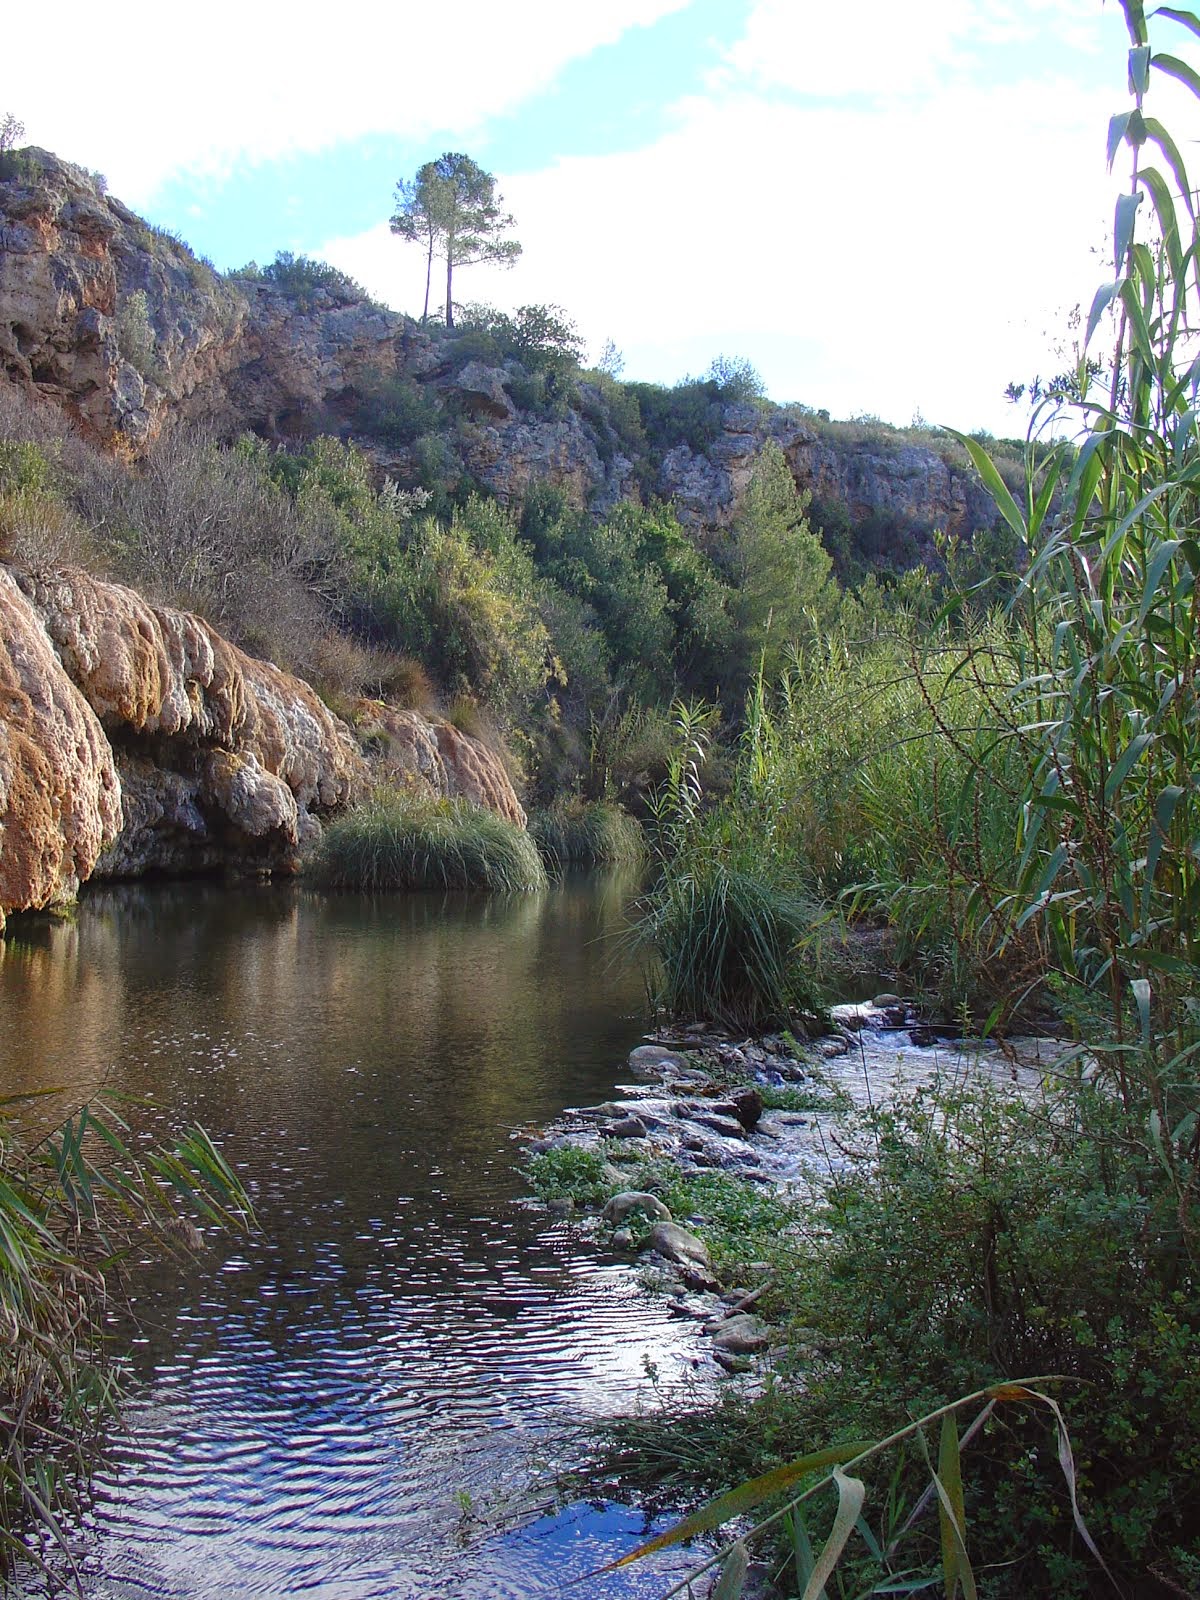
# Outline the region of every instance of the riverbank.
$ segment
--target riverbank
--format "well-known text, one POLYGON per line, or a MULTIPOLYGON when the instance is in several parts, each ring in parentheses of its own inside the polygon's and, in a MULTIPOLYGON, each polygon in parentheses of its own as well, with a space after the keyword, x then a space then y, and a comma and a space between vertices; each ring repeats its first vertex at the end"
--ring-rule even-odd
POLYGON ((808 1042, 781 1035, 737 1043, 696 1033, 632 1051, 626 1082, 609 1102, 570 1111, 532 1140, 526 1173, 542 1200, 608 1248, 680 1317, 695 1320, 702 1357, 728 1373, 708 1398, 669 1390, 596 1430, 591 1468, 597 1481, 683 1509, 717 1496, 706 1531, 764 1507, 774 1530, 755 1546, 778 1595, 800 1594, 813 1552, 829 1537, 844 1484, 788 1465, 816 1450, 842 1451, 815 1464, 861 1456, 862 1532, 843 1552, 840 1569, 855 1593, 888 1592, 935 1577, 943 1560, 932 1472, 961 1476, 972 1561, 996 1597, 1093 1594, 1104 1558, 1138 1599, 1197 1592, 1196 1478, 1178 1464, 1180 1411, 1192 1404, 1200 1343, 1185 1279, 1164 1299, 1175 1222, 1144 1150, 1121 1142, 1123 1109, 1085 1053, 1048 1039, 981 1043, 938 1036, 893 995, 871 1005, 834 1007, 832 1035, 808 1042), (1150 1548, 1170 1548, 1170 1583, 1143 1565, 1150 1548), (937 1468, 917 1419, 942 1440, 937 1468), (823 1502, 789 1505, 788 1495, 823 1489, 823 1502))
POLYGON ((648 1290, 664 1294, 673 1314, 695 1320, 708 1338, 711 1357, 728 1372, 768 1374, 792 1313, 788 1292, 797 1246, 832 1184, 869 1157, 863 1120, 912 1093, 1005 1087, 1026 1098, 1038 1095, 1042 1072, 1062 1051, 1056 1042, 1032 1038, 987 1044, 941 1036, 898 996, 881 993, 873 1002, 834 1007, 830 1034, 803 1042, 787 1031, 736 1042, 696 1026, 676 1041, 642 1043, 627 1058, 628 1082, 612 1100, 570 1110, 530 1136, 524 1171, 538 1199, 554 1216, 568 1216, 638 1271, 648 1290))

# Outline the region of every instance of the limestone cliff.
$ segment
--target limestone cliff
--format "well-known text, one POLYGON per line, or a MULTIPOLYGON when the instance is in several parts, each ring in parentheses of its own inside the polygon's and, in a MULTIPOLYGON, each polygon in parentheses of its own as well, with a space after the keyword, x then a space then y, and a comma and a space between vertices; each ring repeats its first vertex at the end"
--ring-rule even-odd
POLYGON ((92 438, 133 457, 179 421, 207 421, 231 437, 246 428, 285 441, 323 431, 356 437, 374 457, 380 474, 407 486, 418 481, 431 450, 446 459, 448 476, 479 485, 518 508, 536 481, 556 485, 575 506, 603 513, 623 499, 674 499, 682 520, 702 531, 719 531, 735 516, 755 461, 768 438, 781 443, 799 486, 841 507, 852 522, 881 518, 896 531, 896 541, 924 553, 934 527, 965 537, 994 521, 994 509, 949 441, 915 439, 883 426, 838 425, 788 407, 721 405, 699 440, 652 445, 639 428, 625 429, 598 385, 582 380, 551 406, 531 398, 537 378, 514 359, 489 362, 336 284, 311 286, 298 295, 253 278, 222 278, 172 236, 156 231, 101 189, 92 174, 32 148, 0 159, 0 374, 65 412, 92 438), (424 415, 422 441, 400 439, 370 416, 382 388, 405 385, 424 415))
POLYGON ((359 298, 319 290, 300 305, 269 285, 222 277, 169 234, 158 232, 99 187, 91 174, 35 148, 7 158, 13 175, 0 184, 0 368, 65 411, 87 436, 133 454, 152 442, 166 426, 181 420, 210 421, 231 433, 255 425, 270 431, 318 410, 368 375, 396 365, 392 345, 404 320, 359 298))
MULTIPOLYGON (((67 903, 87 878, 226 870, 264 874, 295 872, 325 818, 337 814, 366 792, 373 774, 354 734, 303 681, 236 648, 194 614, 152 604, 130 589, 75 571, 28 574, 0 566, 0 927, 4 913, 67 903)), ((375 754, 387 756, 386 773, 436 796, 460 796, 524 824, 524 814, 497 755, 447 724, 369 702, 365 733, 376 732, 375 754)))

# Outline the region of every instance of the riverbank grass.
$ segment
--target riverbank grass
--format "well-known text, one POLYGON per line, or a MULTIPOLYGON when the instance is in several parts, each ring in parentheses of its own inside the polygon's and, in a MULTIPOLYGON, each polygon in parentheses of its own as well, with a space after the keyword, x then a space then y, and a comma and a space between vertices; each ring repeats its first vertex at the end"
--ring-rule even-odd
POLYGON ((527 833, 496 814, 455 801, 433 801, 385 789, 329 827, 310 868, 315 881, 325 887, 368 891, 481 889, 493 893, 535 892, 544 888, 548 879, 536 846, 527 833))
POLYGON ((555 871, 567 866, 637 866, 644 860, 644 842, 640 824, 619 806, 611 802, 568 799, 532 815, 529 822, 529 832, 549 868, 555 871))

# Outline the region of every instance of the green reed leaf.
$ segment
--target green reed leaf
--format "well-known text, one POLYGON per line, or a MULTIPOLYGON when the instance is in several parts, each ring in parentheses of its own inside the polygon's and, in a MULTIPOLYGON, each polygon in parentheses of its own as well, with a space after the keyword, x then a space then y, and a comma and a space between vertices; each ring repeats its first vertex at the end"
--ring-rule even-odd
POLYGON ((830 1535, 803 1592, 802 1600, 817 1600, 828 1579, 835 1569, 847 1542, 860 1515, 865 1496, 865 1485, 862 1480, 848 1476, 835 1466, 833 1477, 838 1490, 839 1503, 830 1535))

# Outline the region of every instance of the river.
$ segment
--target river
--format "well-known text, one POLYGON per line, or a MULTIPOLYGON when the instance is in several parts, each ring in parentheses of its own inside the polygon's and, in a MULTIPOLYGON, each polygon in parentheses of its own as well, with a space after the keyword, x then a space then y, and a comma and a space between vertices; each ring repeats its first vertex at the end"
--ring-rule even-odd
MULTIPOLYGON (((601 1501, 549 1507, 547 1486, 579 1447, 571 1429, 655 1397, 656 1386, 685 1378, 693 1360, 685 1335, 624 1268, 598 1254, 571 1229, 523 1205, 514 1129, 609 1095, 646 1023, 640 974, 610 937, 621 927, 629 885, 596 877, 522 899, 320 896, 298 887, 144 886, 88 893, 71 922, 14 924, 0 950, 0 1026, 7 1093, 52 1086, 133 1097, 124 1114, 144 1131, 199 1120, 218 1141, 254 1197, 260 1229, 250 1237, 212 1235, 195 1260, 134 1274, 137 1325, 113 1330, 131 1365, 124 1424, 104 1450, 82 1538, 91 1600, 310 1595, 323 1600, 494 1600, 557 1592, 636 1543, 645 1526, 637 1511, 601 1501)), ((638 1570, 582 1583, 573 1594, 617 1597, 661 1593, 664 1581, 638 1570)))

